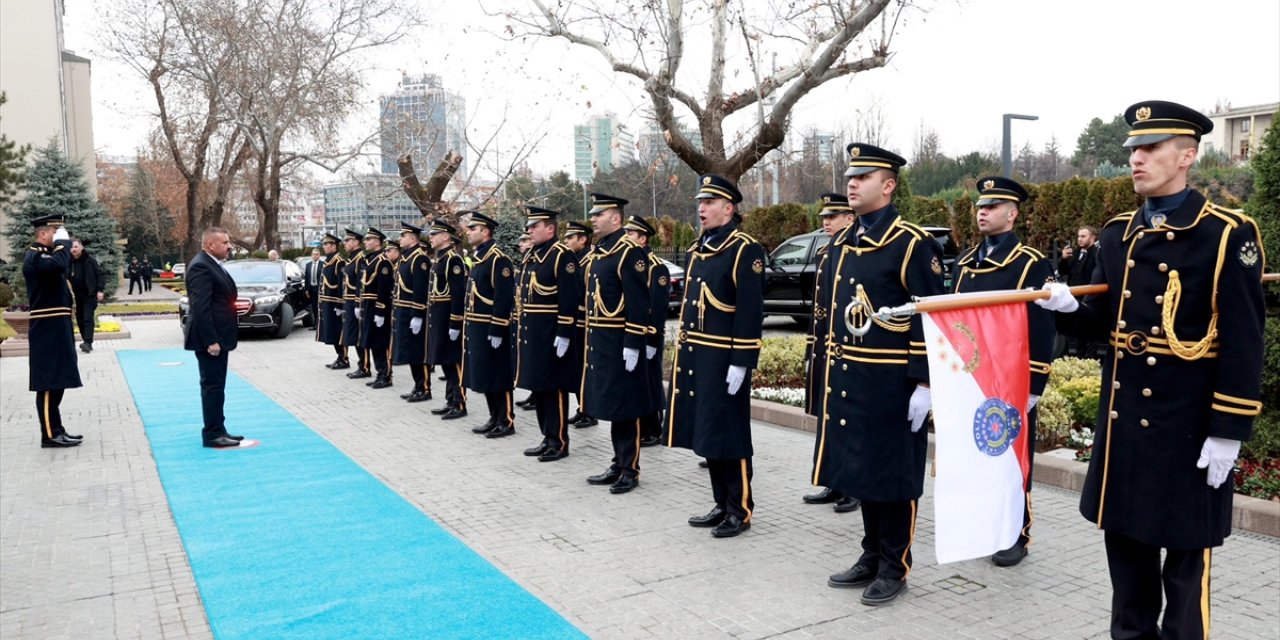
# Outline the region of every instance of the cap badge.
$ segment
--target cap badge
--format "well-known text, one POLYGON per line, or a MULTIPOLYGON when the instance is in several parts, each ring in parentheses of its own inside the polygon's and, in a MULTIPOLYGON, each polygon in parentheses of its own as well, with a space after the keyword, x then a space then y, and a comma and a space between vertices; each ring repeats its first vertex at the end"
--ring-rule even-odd
POLYGON ((824 196, 823 198, 823 202, 826 204, 828 204, 831 202, 831 198, 828 196, 824 196))
POLYGON ((993 180, 988 180, 983 183, 983 190, 990 190, 994 188, 995 184, 993 180))
POLYGON ((1148 120, 1152 114, 1151 107, 1144 106, 1137 109, 1135 115, 1136 118, 1139 122, 1148 120))
POLYGON ((860 156, 861 155, 861 151, 860 147, 854 146, 850 151, 851 156, 856 157, 860 156))
POLYGON ((711 184, 712 180, 713 179, 709 176, 703 178, 702 183, 703 185, 707 185, 711 184))

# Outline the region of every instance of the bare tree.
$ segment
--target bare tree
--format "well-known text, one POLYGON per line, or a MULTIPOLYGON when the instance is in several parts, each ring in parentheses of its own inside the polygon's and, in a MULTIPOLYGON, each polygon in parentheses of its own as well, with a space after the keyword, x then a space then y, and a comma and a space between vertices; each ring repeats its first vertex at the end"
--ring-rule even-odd
POLYGON ((687 8, 685 0, 589 2, 530 0, 536 10, 530 14, 507 13, 512 36, 529 35, 562 39, 596 51, 615 72, 641 81, 669 146, 683 162, 699 173, 714 172, 736 179, 783 142, 793 108, 807 93, 832 80, 884 66, 890 58, 890 41, 909 0, 814 0, 810 2, 731 3, 726 0, 702 0, 687 8), (688 41, 708 44, 709 61, 700 98, 690 73, 681 73, 688 41), (735 149, 726 138, 725 119, 753 106, 757 123, 735 149), (677 123, 676 108, 689 112, 698 123, 703 148, 696 147, 677 123), (753 78, 735 91, 727 88, 725 83, 741 76, 753 78), (868 30, 878 21, 879 29, 868 30))

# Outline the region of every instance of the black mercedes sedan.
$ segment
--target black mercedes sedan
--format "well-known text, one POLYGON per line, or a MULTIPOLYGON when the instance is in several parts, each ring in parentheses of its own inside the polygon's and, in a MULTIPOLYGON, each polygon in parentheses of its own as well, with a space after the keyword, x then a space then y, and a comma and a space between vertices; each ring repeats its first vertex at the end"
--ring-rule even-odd
MULTIPOLYGON (((301 270, 295 262, 257 259, 227 261, 224 266, 237 285, 238 295, 236 306, 240 331, 266 331, 278 338, 287 337, 298 320, 309 326, 315 321, 311 316, 301 270)), ((185 333, 188 325, 189 301, 185 295, 179 299, 179 319, 185 333)))

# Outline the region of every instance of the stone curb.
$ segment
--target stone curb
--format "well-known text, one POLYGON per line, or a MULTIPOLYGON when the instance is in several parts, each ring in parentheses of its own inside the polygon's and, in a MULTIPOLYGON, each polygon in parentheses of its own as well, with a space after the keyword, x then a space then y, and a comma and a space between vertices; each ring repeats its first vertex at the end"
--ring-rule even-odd
MULTIPOLYGON (((1234 497, 1232 523, 1234 528, 1274 537, 1280 537, 1280 502, 1268 501, 1239 494, 1234 497)), ((1037 482, 1077 492, 1081 491, 1088 466, 1075 461, 1051 455, 1039 454, 1034 458, 1033 479, 1037 482)), ((808 415, 800 408, 762 400, 753 399, 751 403, 751 416, 753 420, 810 433, 816 433, 816 418, 808 415)), ((930 435, 929 456, 933 455, 933 439, 930 435)))

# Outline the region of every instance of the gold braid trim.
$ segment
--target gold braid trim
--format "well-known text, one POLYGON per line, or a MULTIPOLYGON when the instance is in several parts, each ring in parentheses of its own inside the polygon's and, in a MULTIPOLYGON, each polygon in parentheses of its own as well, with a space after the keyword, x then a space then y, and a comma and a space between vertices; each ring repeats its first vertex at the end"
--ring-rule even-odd
POLYGON ((1162 327, 1167 336, 1170 348, 1176 356, 1184 360, 1193 361, 1202 358, 1209 350, 1218 333, 1217 327, 1218 313, 1215 306, 1210 319, 1206 335, 1197 342, 1191 343, 1181 341, 1177 336, 1174 330, 1174 321, 1182 290, 1179 274, 1177 270, 1170 271, 1162 309, 1162 327))
POLYGON ((898 333, 906 332, 910 330, 910 320, 903 322, 894 322, 878 318, 874 313, 875 308, 872 304, 862 285, 860 284, 856 286, 856 298, 862 302, 864 306, 859 309, 859 314, 864 313, 869 314, 873 323, 888 331, 898 333))

